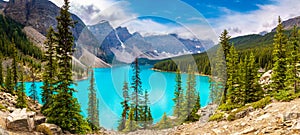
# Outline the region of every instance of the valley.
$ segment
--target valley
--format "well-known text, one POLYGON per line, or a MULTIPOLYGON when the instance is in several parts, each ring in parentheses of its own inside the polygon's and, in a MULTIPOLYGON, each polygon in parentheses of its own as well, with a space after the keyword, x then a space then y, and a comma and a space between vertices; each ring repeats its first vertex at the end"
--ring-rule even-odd
POLYGON ((255 14, 260 17, 265 14, 257 15, 256 11, 266 12, 265 9, 274 8, 281 4, 253 2, 249 3, 237 1, 225 6, 235 6, 236 3, 257 7, 248 11, 231 7, 224 8, 216 7, 213 12, 206 9, 213 7, 196 3, 189 5, 191 1, 185 0, 173 2, 165 1, 169 6, 153 5, 146 2, 128 1, 124 2, 103 0, 89 4, 71 0, 64 0, 60 2, 56 0, 0 0, 0 135, 30 134, 47 135, 74 134, 213 134, 221 135, 226 134, 299 134, 299 105, 300 91, 299 87, 300 39, 300 20, 297 14, 280 13, 276 14, 276 21, 264 20, 250 20, 250 14, 255 14), (249 19, 241 20, 238 24, 229 19, 243 14, 248 15, 249 19), (112 4, 105 10, 101 9, 108 3, 112 4), (257 23, 261 23, 259 27, 252 29, 257 23), (148 3, 151 8, 143 9, 148 3), (250 27, 244 27, 245 20, 250 27), (204 9, 204 14, 197 14, 204 9), (221 15, 211 16, 212 13, 221 15))

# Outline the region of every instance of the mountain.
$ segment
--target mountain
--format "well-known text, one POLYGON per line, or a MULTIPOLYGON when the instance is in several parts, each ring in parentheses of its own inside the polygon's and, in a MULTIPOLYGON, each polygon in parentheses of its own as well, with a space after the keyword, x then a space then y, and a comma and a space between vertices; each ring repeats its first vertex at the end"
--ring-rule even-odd
MULTIPOLYGON (((237 50, 242 56, 251 52, 253 52, 256 58, 257 58, 257 62, 261 68, 268 69, 272 66, 272 50, 273 40, 275 33, 276 32, 271 32, 267 33, 263 34, 265 35, 255 34, 247 35, 231 38, 229 41, 234 45, 237 50)), ((215 57, 215 54, 218 46, 216 45, 203 53, 192 55, 187 55, 176 57, 171 58, 163 60, 155 64, 154 67, 156 69, 166 71, 176 71, 177 64, 181 62, 181 65, 189 65, 195 64, 198 68, 198 72, 201 73, 206 74, 210 74, 210 60, 215 57)), ((181 71, 186 72, 188 67, 184 66, 180 66, 181 71)), ((291 34, 291 30, 287 30, 283 32, 287 35, 291 34)), ((288 21, 284 21, 286 28, 287 28, 289 20, 288 21)))
POLYGON ((109 63, 116 61, 128 63, 132 62, 134 58, 138 56, 144 58, 155 60, 167 58, 181 55, 188 54, 199 53, 205 51, 206 47, 210 48, 213 44, 213 41, 202 41, 198 40, 184 39, 179 37, 175 34, 162 35, 158 35, 143 37, 140 33, 136 32, 131 34, 126 27, 118 27, 114 29, 109 23, 108 21, 100 21, 98 24, 89 26, 87 27, 90 31, 98 41, 100 49, 104 52, 105 56, 98 56, 109 63))
MULTIPOLYGON (((293 29, 294 26, 299 27, 300 27, 300 16, 296 17, 295 17, 282 22, 283 27, 285 30, 289 30, 293 29)), ((275 32, 276 30, 276 28, 275 28, 271 30, 273 31, 271 32, 275 32)))
MULTIPOLYGON (((37 30, 44 35, 46 35, 47 31, 47 29, 51 26, 56 27, 56 16, 58 16, 60 11, 60 8, 50 1, 46 0, 10 0, 6 7, 4 11, 5 15, 9 17, 23 25, 27 26, 31 26, 35 29, 37 30)), ((71 18, 75 21, 77 22, 75 26, 75 28, 72 28, 72 32, 75 39, 78 39, 82 30, 85 28, 85 25, 81 19, 77 16, 73 14, 71 14, 71 18)))

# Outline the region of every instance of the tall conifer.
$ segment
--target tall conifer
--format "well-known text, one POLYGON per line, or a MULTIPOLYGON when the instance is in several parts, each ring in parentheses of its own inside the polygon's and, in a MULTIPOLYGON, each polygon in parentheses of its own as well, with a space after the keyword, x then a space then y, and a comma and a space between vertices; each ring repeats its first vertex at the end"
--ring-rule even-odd
POLYGON ((300 54, 299 50, 300 40, 299 33, 296 27, 297 26, 294 26, 290 39, 287 45, 288 45, 287 62, 288 64, 286 74, 285 90, 289 91, 293 91, 295 94, 297 90, 298 83, 300 79, 297 74, 298 74, 300 70, 299 57, 300 54))
POLYGON ((278 19, 278 25, 276 29, 276 33, 274 37, 274 41, 273 46, 274 46, 273 53, 273 63, 274 63, 273 67, 273 71, 271 79, 272 80, 271 87, 272 91, 279 92, 277 91, 284 90, 284 84, 286 76, 285 75, 287 62, 286 64, 286 47, 287 39, 283 32, 284 31, 283 28, 280 16, 278 19))
POLYGON ((57 44, 58 46, 56 50, 57 54, 59 67, 58 78, 58 83, 56 89, 57 94, 53 94, 53 101, 46 110, 43 110, 48 118, 48 122, 53 123, 59 126, 64 130, 70 131, 72 133, 85 133, 91 130, 87 123, 84 119, 82 115, 80 114, 81 110, 80 106, 76 98, 74 98, 74 93, 76 90, 71 86, 74 85, 72 78, 72 59, 74 40, 73 35, 72 37, 71 27, 74 27, 74 22, 71 18, 71 14, 69 12, 69 0, 64 0, 64 4, 60 11, 60 16, 57 17, 57 32, 54 34, 57 39, 57 44))
POLYGON ((184 100, 184 95, 183 90, 181 84, 182 83, 181 78, 181 74, 179 69, 177 69, 176 74, 176 80, 175 78, 176 84, 174 92, 174 96, 173 100, 175 105, 174 106, 174 110, 173 115, 177 117, 178 118, 182 116, 182 111, 184 100))

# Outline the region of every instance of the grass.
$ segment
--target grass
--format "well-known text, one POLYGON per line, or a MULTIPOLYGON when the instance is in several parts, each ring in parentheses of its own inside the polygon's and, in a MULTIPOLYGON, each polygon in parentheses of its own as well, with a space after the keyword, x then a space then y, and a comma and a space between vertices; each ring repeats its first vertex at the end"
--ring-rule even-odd
POLYGON ((224 115, 224 113, 220 112, 221 113, 216 113, 211 116, 210 115, 209 121, 221 121, 223 119, 224 115))

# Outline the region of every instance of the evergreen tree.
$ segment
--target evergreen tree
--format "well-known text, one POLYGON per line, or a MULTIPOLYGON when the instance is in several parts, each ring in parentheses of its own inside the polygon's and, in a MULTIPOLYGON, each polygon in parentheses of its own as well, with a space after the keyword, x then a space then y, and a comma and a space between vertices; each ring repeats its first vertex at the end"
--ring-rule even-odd
POLYGON ((273 63, 274 61, 273 70, 272 68, 273 72, 271 79, 272 81, 271 85, 271 89, 276 92, 281 91, 279 90, 284 90, 284 84, 286 76, 285 77, 286 67, 286 47, 287 39, 283 32, 284 31, 280 17, 279 16, 278 23, 279 23, 276 29, 276 33, 274 37, 274 41, 273 46, 274 46, 273 53, 273 63))
POLYGON ((150 107, 148 107, 147 115, 147 119, 146 120, 148 124, 148 125, 152 125, 153 123, 153 117, 152 116, 150 107))
POLYGON ((88 91, 89 89, 88 102, 88 119, 91 124, 99 128, 100 124, 99 126, 99 116, 97 116, 98 114, 99 109, 97 103, 97 98, 96 94, 95 85, 94 73, 93 69, 91 69, 90 84, 88 91))
POLYGON ((228 54, 226 59, 227 63, 227 80, 226 84, 227 88, 227 100, 226 102, 230 104, 234 104, 240 102, 235 99, 237 99, 236 95, 239 90, 238 91, 237 85, 238 81, 237 76, 237 72, 236 68, 238 64, 237 65, 238 59, 238 55, 233 45, 232 47, 231 45, 230 49, 229 54, 228 54))
MULTIPOLYGON (((230 53, 230 49, 232 45, 231 44, 229 41, 230 37, 228 34, 228 32, 226 29, 221 33, 220 40, 219 38, 220 42, 220 44, 219 42, 221 48, 223 49, 218 51, 224 51, 223 52, 225 58, 226 64, 225 62, 226 67, 225 68, 228 67, 228 62, 229 64, 228 60, 230 59, 227 58, 230 53)), ((226 73, 226 71, 222 73, 221 74, 221 75, 217 75, 220 77, 221 76, 222 78, 221 82, 222 81, 224 82, 224 86, 225 86, 223 95, 222 100, 222 101, 224 104, 227 98, 228 91, 228 87, 226 81, 227 83, 227 79, 229 76, 227 71, 227 75, 226 73), (224 75, 225 73, 226 75, 224 75)), ((225 65, 221 65, 221 68, 224 68, 224 66, 225 65)), ((221 69, 224 70, 226 69, 221 69)), ((220 56, 220 52, 219 53, 220 56)))
POLYGON ((175 78, 176 84, 174 94, 175 97, 173 98, 174 104, 175 102, 174 110, 173 114, 178 118, 182 116, 182 111, 184 99, 184 95, 183 90, 181 84, 182 83, 181 78, 181 74, 179 69, 177 69, 176 74, 176 80, 175 78))
POLYGON ((259 83, 258 82, 259 79, 258 74, 258 67, 255 61, 255 57, 253 53, 251 53, 249 58, 247 66, 244 68, 247 69, 247 73, 245 74, 246 76, 246 80, 245 84, 247 89, 245 91, 246 103, 249 103, 254 102, 259 100, 263 97, 263 93, 264 93, 259 83))
POLYGON ((73 48, 74 40, 70 27, 74 27, 74 23, 71 18, 71 14, 68 12, 69 8, 69 0, 64 0, 64 4, 60 11, 60 16, 57 17, 57 33, 54 34, 57 39, 57 44, 58 46, 56 50, 57 52, 59 68, 58 77, 58 83, 56 88, 57 94, 53 94, 53 103, 49 104, 48 108, 44 110, 44 112, 48 118, 47 122, 55 124, 59 126, 64 130, 70 131, 72 133, 85 133, 91 130, 87 122, 80 113, 81 111, 80 106, 76 98, 73 97, 73 95, 76 90, 70 87, 74 84, 72 78, 72 55, 74 50, 73 48))
POLYGON ((123 108, 121 119, 119 122, 118 129, 120 131, 124 130, 125 128, 125 124, 128 116, 128 112, 130 108, 129 105, 129 97, 128 90, 129 92, 128 84, 125 80, 124 82, 123 87, 122 91, 123 89, 123 99, 124 99, 122 103, 121 101, 121 104, 123 108))
POLYGON ((183 109, 184 116, 188 117, 184 119, 189 120, 190 114, 191 113, 196 101, 196 84, 195 75, 191 66, 189 66, 188 73, 187 81, 187 85, 185 97, 184 111, 183 109))
POLYGON ((229 34, 227 30, 226 29, 221 33, 220 40, 220 44, 222 48, 224 53, 225 59, 227 59, 228 54, 229 56, 231 46, 232 46, 230 42, 229 43, 230 36, 227 34, 229 34))
POLYGON ((45 68, 44 67, 45 71, 44 70, 42 78, 43 80, 42 93, 42 101, 44 104, 41 110, 42 110, 42 112, 45 116, 44 110, 48 108, 51 103, 52 96, 57 82, 57 72, 58 72, 57 68, 56 49, 56 44, 55 46, 56 40, 54 35, 55 33, 52 27, 50 27, 47 34, 47 39, 45 43, 45 46, 47 50, 44 56, 45 68))
POLYGON ((190 118, 189 116, 187 120, 186 118, 186 121, 194 122, 199 120, 200 116, 197 114, 200 108, 201 108, 200 101, 200 95, 198 91, 196 102, 193 108, 191 113, 190 114, 190 118))
POLYGON ((13 85, 16 91, 17 91, 17 85, 18 81, 17 68, 18 68, 17 65, 17 51, 14 43, 12 43, 13 49, 12 47, 13 51, 12 58, 13 58, 12 65, 13 81, 13 85))
POLYGON ((2 59, 1 57, 0 60, 0 87, 3 87, 4 86, 3 73, 2 59))
POLYGON ((238 68, 236 76, 236 84, 234 84, 234 91, 232 95, 235 100, 233 103, 238 106, 244 105, 246 103, 247 97, 249 93, 248 91, 249 87, 249 76, 248 64, 247 64, 249 59, 248 56, 245 56, 244 61, 241 57, 239 63, 237 65, 238 68))
POLYGON ((29 93, 30 93, 30 94, 29 98, 30 96, 34 101, 38 101, 38 97, 37 92, 35 80, 34 70, 32 67, 31 76, 32 80, 29 93))
POLYGON ((224 103, 225 101, 227 91, 225 89, 226 84, 227 80, 226 65, 226 60, 224 56, 224 52, 221 46, 219 46, 216 53, 216 58, 214 59, 214 63, 211 64, 214 64, 215 62, 214 68, 212 68, 212 74, 214 78, 214 81, 217 87, 215 87, 215 91, 214 91, 216 95, 214 95, 217 102, 220 103, 224 103), (221 94, 221 96, 217 95, 220 94, 221 94), (217 97, 218 96, 220 97, 217 97))
POLYGON ((23 72, 21 69, 20 76, 20 81, 21 81, 18 87, 17 94, 18 98, 17 96, 17 100, 16 107, 19 108, 26 108, 27 106, 26 97, 25 90, 25 86, 23 76, 23 72))
POLYGON ((209 81, 210 87, 209 85, 210 92, 209 96, 211 103, 215 104, 219 104, 221 100, 222 94, 222 88, 223 88, 221 84, 221 82, 215 80, 219 80, 215 77, 209 77, 209 81))
POLYGON ((137 122, 133 119, 135 119, 134 116, 134 108, 130 108, 130 109, 127 121, 126 120, 125 129, 122 131, 127 132, 129 132, 137 130, 138 128, 137 122))
POLYGON ((9 66, 7 66, 6 73, 5 83, 6 91, 7 92, 11 94, 14 94, 14 88, 12 80, 11 69, 10 70, 9 66))
POLYGON ((137 57, 132 65, 133 69, 133 73, 131 87, 133 90, 131 98, 132 98, 131 105, 133 106, 134 112, 134 119, 135 121, 139 121, 140 120, 141 108, 140 103, 140 99, 139 99, 142 92, 142 84, 139 74, 140 74, 140 70, 138 62, 138 58, 137 57))
POLYGON ((167 116, 165 112, 164 113, 161 120, 156 124, 156 126, 158 129, 162 129, 171 128, 172 127, 172 123, 171 122, 167 116))
POLYGON ((142 124, 142 128, 146 129, 148 126, 152 125, 153 119, 151 113, 152 112, 148 112, 151 110, 149 104, 150 100, 149 102, 149 95, 147 90, 145 90, 143 105, 142 114, 141 118, 143 122, 142 124))
POLYGON ((293 91, 295 94, 298 88, 297 87, 300 77, 299 79, 298 75, 297 75, 300 69, 299 66, 299 45, 300 44, 299 41, 300 40, 298 31, 296 26, 294 26, 294 28, 291 34, 290 41, 289 39, 287 46, 288 44, 287 50, 288 48, 287 58, 287 62, 288 64, 286 74, 285 90, 289 91, 293 91))

